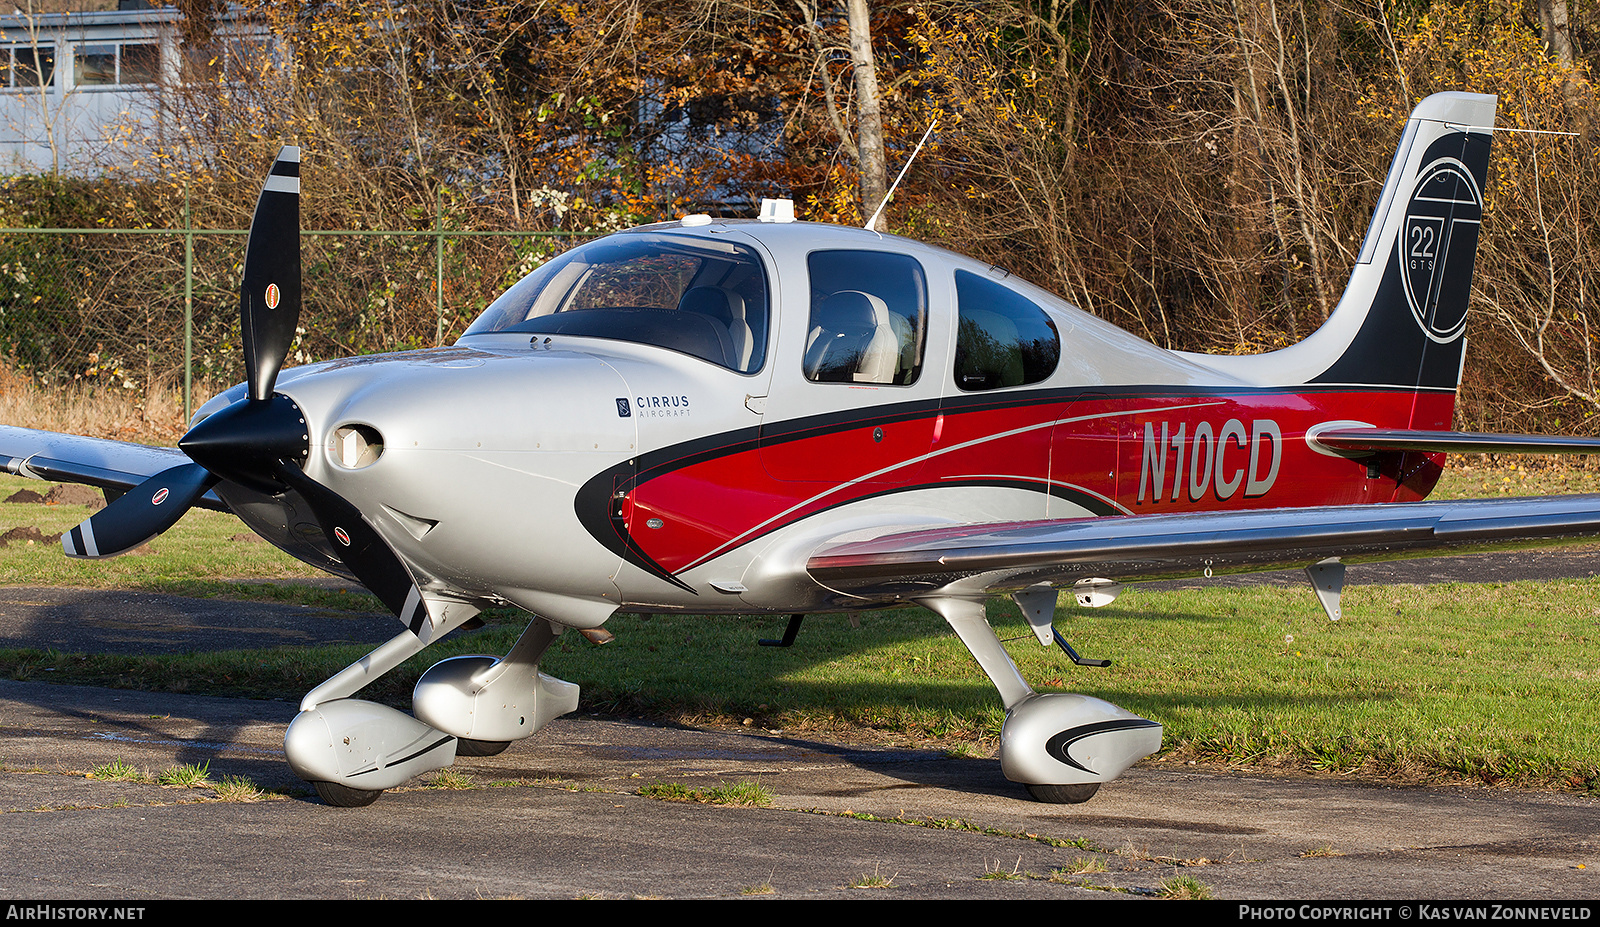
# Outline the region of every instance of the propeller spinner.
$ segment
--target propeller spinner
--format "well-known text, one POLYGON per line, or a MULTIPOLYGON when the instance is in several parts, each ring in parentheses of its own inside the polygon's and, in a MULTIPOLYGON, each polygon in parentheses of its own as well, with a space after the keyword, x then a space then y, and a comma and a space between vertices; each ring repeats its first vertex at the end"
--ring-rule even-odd
POLYGON ((249 231, 240 301, 241 326, 248 394, 193 426, 178 444, 192 462, 161 472, 130 491, 61 537, 67 556, 101 559, 127 552, 166 531, 212 487, 224 480, 275 496, 293 489, 310 506, 337 557, 414 632, 427 615, 420 593, 406 565, 353 504, 306 474, 302 469, 311 448, 305 416, 290 398, 274 392, 275 382, 294 339, 302 300, 299 243, 300 149, 288 145, 280 151, 260 194, 249 231))

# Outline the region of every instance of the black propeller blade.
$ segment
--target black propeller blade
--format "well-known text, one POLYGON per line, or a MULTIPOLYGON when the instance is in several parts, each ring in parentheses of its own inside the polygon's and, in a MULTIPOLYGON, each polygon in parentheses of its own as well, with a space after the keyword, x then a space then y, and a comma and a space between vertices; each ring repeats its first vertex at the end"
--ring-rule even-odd
POLYGON ((301 274, 299 238, 300 151, 295 147, 285 147, 279 154, 264 185, 254 213, 247 243, 241 294, 241 330, 250 398, 263 401, 271 397, 275 380, 292 345, 301 307, 301 274))
POLYGON ((336 556, 411 629, 418 632, 428 615, 421 594, 407 566, 353 504, 306 474, 302 468, 311 448, 306 420, 292 399, 274 392, 276 380, 294 340, 301 306, 301 267, 299 247, 300 149, 288 145, 279 153, 257 201, 247 244, 239 308, 249 394, 196 424, 178 444, 192 462, 159 473, 62 536, 63 550, 72 557, 106 558, 128 551, 170 528, 194 502, 223 479, 273 496, 291 489, 300 494, 316 516, 336 556))
POLYGON ((155 475, 62 536, 63 549, 69 557, 108 558, 128 551, 170 528, 199 497, 224 478, 273 494, 283 487, 272 482, 273 451, 302 460, 309 445, 303 422, 289 401, 272 402, 272 388, 294 336, 301 303, 299 244, 299 149, 288 145, 280 151, 258 199, 248 239, 241 297, 241 330, 251 396, 198 423, 179 444, 194 462, 155 475), (295 451, 282 434, 297 430, 301 438, 295 451))
POLYGON ((203 495, 220 479, 201 465, 188 463, 163 471, 122 496, 62 536, 63 549, 70 557, 104 559, 136 548, 170 528, 203 495))
POLYGON ((374 594, 414 632, 420 629, 427 613, 418 588, 409 571, 387 543, 364 518, 359 510, 340 495, 307 476, 296 465, 284 464, 279 471, 281 478, 303 497, 312 510, 336 555, 366 588, 374 594))

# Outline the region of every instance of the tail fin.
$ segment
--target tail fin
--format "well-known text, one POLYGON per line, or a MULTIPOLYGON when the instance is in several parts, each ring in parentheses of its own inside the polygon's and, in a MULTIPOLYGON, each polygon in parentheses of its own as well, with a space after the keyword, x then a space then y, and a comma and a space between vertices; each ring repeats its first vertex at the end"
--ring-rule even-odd
POLYGON ((1448 92, 1431 96, 1418 105, 1409 121, 1347 289, 1326 328, 1355 329, 1342 353, 1311 382, 1393 386, 1452 391, 1459 385, 1467 310, 1481 220, 1496 97, 1448 92))
POLYGON ((1460 381, 1466 315, 1483 206, 1496 96, 1443 92, 1421 101, 1409 118, 1358 259, 1339 304, 1324 325, 1304 341, 1280 351, 1254 357, 1206 358, 1206 362, 1248 381, 1285 385, 1296 383, 1385 387, 1453 393, 1460 381))

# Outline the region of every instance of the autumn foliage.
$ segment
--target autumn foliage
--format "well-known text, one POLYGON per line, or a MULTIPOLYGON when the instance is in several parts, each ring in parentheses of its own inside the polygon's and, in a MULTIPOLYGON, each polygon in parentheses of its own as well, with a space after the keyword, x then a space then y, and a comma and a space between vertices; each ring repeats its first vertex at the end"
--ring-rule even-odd
MULTIPOLYGON (((1573 0, 1388 0, 1341 4, 1303 0, 884 0, 870 4, 873 46, 891 177, 930 125, 937 128, 888 207, 889 228, 998 263, 1165 347, 1214 352, 1266 351, 1305 338, 1338 302, 1409 109, 1430 92, 1451 89, 1498 93, 1500 126, 1540 131, 1496 134, 1458 425, 1475 429, 1599 431, 1600 379, 1590 301, 1600 267, 1591 215, 1600 204, 1590 63, 1597 11, 1573 0)), ((591 234, 697 211, 748 216, 762 196, 792 196, 803 219, 862 223, 846 5, 832 0, 572 0, 359 0, 245 4, 277 41, 269 47, 231 41, 212 0, 186 0, 186 82, 171 97, 167 125, 183 127, 117 168, 121 180, 169 194, 139 196, 141 221, 175 228, 184 195, 196 226, 242 227, 261 167, 284 140, 305 147, 308 228, 546 230, 591 234)), ((434 281, 405 261, 429 257, 434 241, 325 247, 311 264, 325 302, 351 303, 311 353, 430 342, 434 281)), ((446 335, 453 335, 501 284, 557 247, 476 243, 453 238, 446 335)))

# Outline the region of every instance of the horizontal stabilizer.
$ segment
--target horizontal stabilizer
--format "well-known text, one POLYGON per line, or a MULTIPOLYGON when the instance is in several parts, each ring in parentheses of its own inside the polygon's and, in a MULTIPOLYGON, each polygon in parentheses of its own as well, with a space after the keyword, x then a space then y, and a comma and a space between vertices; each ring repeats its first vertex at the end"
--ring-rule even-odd
POLYGON ((1383 451, 1412 451, 1458 453, 1581 454, 1600 454, 1600 439, 1575 437, 1369 428, 1340 428, 1307 434, 1307 442, 1315 448, 1343 456, 1364 456, 1383 451))

